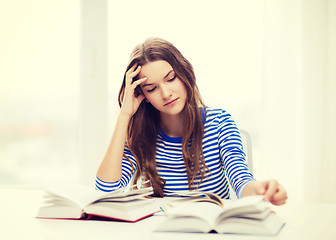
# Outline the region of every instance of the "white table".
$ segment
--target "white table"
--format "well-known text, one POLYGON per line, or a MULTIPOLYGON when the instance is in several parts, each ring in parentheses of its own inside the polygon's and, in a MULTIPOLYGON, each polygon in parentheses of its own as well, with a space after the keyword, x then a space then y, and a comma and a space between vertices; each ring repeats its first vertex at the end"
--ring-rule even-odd
POLYGON ((270 239, 301 239, 305 240, 310 239, 319 239, 323 240, 332 239, 336 239, 336 204, 327 204, 297 203, 290 200, 286 205, 279 207, 275 207, 276 213, 286 221, 286 225, 276 237, 252 236, 220 234, 161 233, 152 231, 165 218, 162 216, 153 216, 136 223, 130 223, 107 221, 89 221, 36 219, 35 217, 41 202, 43 192, 39 190, 11 189, 10 188, 0 187, 0 239, 32 239, 36 240, 41 239, 91 239, 99 240, 110 239, 130 239, 134 240, 138 239, 155 240, 203 239, 261 239, 265 240, 270 239))

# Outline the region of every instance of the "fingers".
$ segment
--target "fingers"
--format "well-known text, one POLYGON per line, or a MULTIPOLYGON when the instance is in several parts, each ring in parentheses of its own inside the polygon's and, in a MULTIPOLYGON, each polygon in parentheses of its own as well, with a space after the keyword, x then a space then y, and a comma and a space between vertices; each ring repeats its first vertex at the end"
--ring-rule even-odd
POLYGON ((288 197, 286 191, 283 186, 279 184, 277 180, 271 179, 273 180, 263 181, 262 184, 265 190, 264 196, 264 200, 266 201, 270 201, 272 204, 276 205, 280 205, 285 204, 286 201, 288 197))
POLYGON ((278 205, 276 206, 282 205, 286 203, 286 199, 282 199, 278 201, 269 201, 274 205, 278 205))
POLYGON ((126 73, 126 84, 131 85, 134 77, 135 77, 139 74, 141 70, 141 66, 137 64, 134 64, 126 73))
POLYGON ((139 79, 135 81, 131 84, 131 88, 133 89, 133 92, 136 88, 138 86, 147 80, 147 77, 145 77, 140 79, 139 79))
POLYGON ((264 200, 266 201, 270 201, 270 200, 275 193, 277 192, 279 184, 277 181, 278 180, 271 179, 273 180, 270 180, 262 182, 263 185, 266 191, 264 195, 264 200))
POLYGON ((136 63, 127 71, 125 76, 126 78, 126 91, 127 91, 132 95, 134 95, 134 91, 136 88, 138 86, 147 80, 147 77, 146 77, 133 81, 133 78, 137 76, 140 72, 141 70, 141 66, 136 63))
POLYGON ((133 78, 139 74, 141 70, 141 66, 139 65, 138 65, 135 70, 136 71, 131 72, 129 76, 131 78, 133 78))
POLYGON ((260 182, 258 181, 247 185, 244 191, 246 192, 245 196, 252 195, 264 195, 264 200, 270 202, 275 205, 280 205, 285 204, 288 197, 285 188, 281 185, 279 184, 277 180, 273 179, 269 180, 260 182))
POLYGON ((125 73, 128 75, 129 75, 134 72, 137 68, 141 68, 141 66, 136 63, 137 64, 135 64, 125 73))
POLYGON ((288 198, 287 194, 283 186, 279 184, 277 192, 271 197, 270 202, 275 205, 281 205, 286 203, 286 201, 288 198))

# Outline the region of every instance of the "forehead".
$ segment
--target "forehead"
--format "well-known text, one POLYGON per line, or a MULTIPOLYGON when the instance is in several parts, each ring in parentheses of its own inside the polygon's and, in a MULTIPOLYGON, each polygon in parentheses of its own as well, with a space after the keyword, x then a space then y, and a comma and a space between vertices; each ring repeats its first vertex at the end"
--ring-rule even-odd
POLYGON ((150 80, 155 81, 163 79, 169 71, 173 70, 172 66, 166 61, 162 60, 157 60, 159 61, 150 62, 142 66, 139 76, 141 78, 146 77, 150 80))

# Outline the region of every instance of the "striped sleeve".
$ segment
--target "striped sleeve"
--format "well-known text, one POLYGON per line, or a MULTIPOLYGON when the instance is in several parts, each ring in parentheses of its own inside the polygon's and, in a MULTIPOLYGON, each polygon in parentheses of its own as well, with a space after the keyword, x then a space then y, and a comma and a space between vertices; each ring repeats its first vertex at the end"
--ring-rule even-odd
POLYGON ((107 192, 111 192, 116 190, 127 186, 131 179, 137 168, 137 164, 135 159, 129 149, 128 149, 126 145, 124 149, 124 154, 130 159, 128 160, 127 158, 123 157, 122 164, 122 176, 120 180, 113 182, 107 182, 100 179, 96 176, 95 183, 95 189, 100 191, 107 192), (131 160, 132 164, 130 162, 131 160))
POLYGON ((241 138, 239 131, 235 123, 230 114, 224 111, 222 111, 219 117, 219 136, 220 154, 229 180, 232 187, 240 199, 245 186, 250 182, 255 180, 252 174, 249 170, 246 162, 245 155, 241 138))

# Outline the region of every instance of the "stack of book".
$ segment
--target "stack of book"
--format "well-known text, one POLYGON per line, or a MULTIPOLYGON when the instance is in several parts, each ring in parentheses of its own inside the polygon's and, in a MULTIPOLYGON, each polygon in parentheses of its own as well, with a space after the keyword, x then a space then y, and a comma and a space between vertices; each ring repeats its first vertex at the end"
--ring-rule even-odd
POLYGON ((131 222, 135 222, 152 215, 160 210, 160 207, 155 203, 153 198, 147 197, 153 193, 152 187, 134 190, 126 191, 122 189, 109 193, 102 193, 90 188, 79 186, 74 187, 60 188, 46 191, 44 198, 44 201, 37 214, 37 218, 70 219, 97 219, 104 220, 111 219, 131 222))
POLYGON ((202 196, 192 195, 186 198, 168 201, 162 207, 166 216, 165 220, 159 226, 155 231, 174 232, 197 232, 206 233, 210 232, 217 233, 243 234, 260 235, 277 235, 283 227, 285 223, 276 214, 271 208, 271 204, 263 200, 263 196, 252 196, 246 197, 236 200, 223 200, 215 194, 211 193, 202 193, 202 196))

